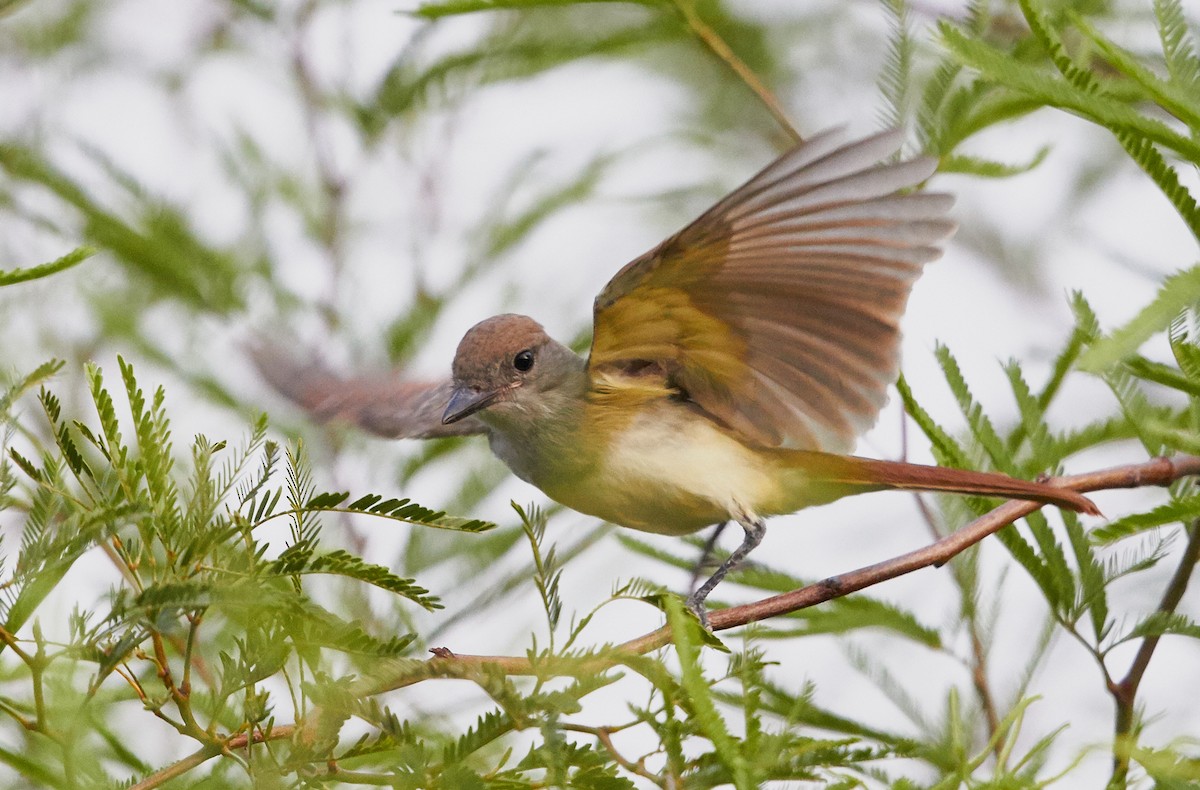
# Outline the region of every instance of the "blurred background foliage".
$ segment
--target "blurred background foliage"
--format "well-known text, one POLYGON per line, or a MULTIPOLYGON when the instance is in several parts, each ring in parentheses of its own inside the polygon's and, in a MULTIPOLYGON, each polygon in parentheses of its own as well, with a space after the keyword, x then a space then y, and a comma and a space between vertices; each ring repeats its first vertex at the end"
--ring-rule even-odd
MULTIPOLYGON (((243 346, 262 336, 345 369, 444 372, 458 336, 479 317, 509 309, 533 313, 556 335, 585 345, 591 297, 618 266, 680 226, 794 139, 832 125, 909 125, 914 145, 939 156, 963 226, 940 280, 912 321, 904 401, 941 462, 989 466, 1028 476, 1069 465, 1073 471, 1196 448, 1195 277, 1200 98, 1195 9, 1171 0, 995 3, 446 0, 423 3, 220 0, 0 0, 0 294, 9 395, 4 477, 5 641, 0 757, 8 786, 98 786, 132 776, 158 784, 262 787, 354 783, 412 786, 756 786, 773 778, 874 786, 1035 787, 1067 771, 1064 783, 1181 787, 1199 779, 1195 713, 1177 707, 1198 690, 1194 644, 1172 654, 1179 678, 1148 699, 1111 700, 1123 643, 1197 631, 1188 598, 1154 620, 1161 592, 1195 566, 1197 502, 1191 487, 1101 504, 1116 521, 1090 543, 1077 519, 1033 518, 985 563, 976 551, 953 563, 946 586, 856 596, 749 632, 731 659, 705 651, 668 599, 657 599, 680 631, 674 654, 625 667, 643 683, 594 702, 613 674, 523 685, 491 673, 471 677, 476 692, 413 689, 389 711, 351 676, 423 679, 410 660, 443 643, 460 652, 579 651, 638 635, 662 622, 659 608, 622 602, 600 611, 598 634, 576 619, 615 590, 623 601, 652 592, 635 574, 682 590, 694 552, 676 541, 602 540, 608 529, 572 513, 510 510, 506 501, 535 499, 475 442, 378 443, 337 425, 315 426, 260 385, 243 346), (210 759, 249 732, 267 733, 276 748, 210 759), (193 436, 249 437, 240 464, 224 465, 225 444, 193 436), (154 771, 187 754, 202 755, 179 776, 154 771), (1074 695, 1053 697, 1055 681, 1088 675, 1074 695), (1061 725, 1090 716, 1104 725, 1063 737, 1061 725), (195 661, 197 696, 175 693, 195 661), (500 523, 486 526, 441 518, 441 510, 500 523), (122 431, 137 441, 127 458, 116 452, 122 431), (116 379, 117 406, 93 361, 116 379), (302 438, 304 453, 274 446, 302 438)), ((796 530, 794 555, 740 573, 743 597, 785 590, 831 572, 814 536, 796 530)), ((950 501, 922 515, 907 503, 908 545, 959 525, 985 505, 950 501)), ((899 522, 887 506, 842 520, 899 522)), ((838 568, 864 562, 852 541, 838 568)))

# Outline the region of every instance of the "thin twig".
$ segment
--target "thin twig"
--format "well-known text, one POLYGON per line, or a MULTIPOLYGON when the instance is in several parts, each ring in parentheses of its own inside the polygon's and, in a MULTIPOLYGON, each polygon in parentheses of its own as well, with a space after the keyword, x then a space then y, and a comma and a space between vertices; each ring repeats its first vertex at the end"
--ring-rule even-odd
POLYGON ((193 716, 188 696, 181 691, 173 678, 161 633, 152 633, 151 640, 154 651, 154 656, 152 660, 158 667, 158 676, 175 705, 188 732, 192 734, 198 734, 204 732, 193 716))
POLYGON ((151 774, 132 786, 127 790, 151 790, 160 786, 166 782, 182 775, 221 753, 220 749, 212 746, 206 746, 190 755, 162 769, 151 774))
POLYGON ((719 59, 724 62, 749 89, 757 96, 787 135, 797 144, 803 142, 802 137, 791 123, 779 102, 770 90, 765 86, 754 72, 704 20, 697 13, 694 6, 694 0, 673 0, 673 4, 698 39, 719 59))
POLYGON ((631 773, 653 781, 657 785, 662 786, 662 778, 648 770, 644 764, 644 760, 632 761, 622 755, 616 748, 612 741, 611 736, 615 729, 565 723, 560 725, 563 730, 576 732, 590 735, 596 738, 618 765, 631 773))
MULTIPOLYGON (((1043 506, 1037 502, 1009 501, 955 532, 923 548, 788 592, 752 603, 711 612, 709 618, 713 631, 725 630, 813 606, 926 567, 942 565, 972 545, 1043 506)), ((574 658, 542 657, 532 661, 526 656, 460 655, 444 649, 426 661, 407 660, 393 664, 394 674, 361 680, 353 689, 354 694, 373 694, 406 687, 430 678, 474 679, 486 669, 510 675, 533 675, 537 676, 591 674, 620 665, 624 657, 636 657, 671 643, 671 629, 664 627, 618 645, 602 657, 574 658)), ((1149 486, 1164 486, 1182 477, 1200 474, 1200 456, 1177 456, 1076 475, 1047 479, 1047 484, 1082 492, 1149 486)))
POLYGON ((972 613, 969 631, 972 650, 971 672, 972 681, 984 713, 989 740, 994 742, 994 751, 998 760, 1005 751, 1006 739, 1000 731, 1000 718, 991 692, 987 669, 987 654, 979 632, 976 617, 972 613))
MULTIPOLYGON (((1135 706, 1137 691, 1162 635, 1154 634, 1143 638, 1127 673, 1121 681, 1108 684, 1116 705, 1114 734, 1116 742, 1113 771, 1109 786, 1125 787, 1130 758, 1126 742, 1133 731, 1135 720, 1135 706)), ((1173 614, 1182 599, 1194 570, 1200 559, 1200 521, 1194 521, 1187 530, 1188 540, 1182 557, 1164 593, 1157 611, 1164 614, 1173 614)))
POLYGON ((18 638, 14 635, 2 627, 0 627, 0 641, 17 656, 23 662, 28 665, 32 665, 35 659, 20 647, 18 638))
POLYGON ((183 722, 177 722, 162 711, 162 706, 151 699, 133 672, 125 665, 114 667, 114 672, 128 683, 145 708, 162 721, 173 728, 181 735, 191 735, 183 722))
MULTIPOLYGON (((943 533, 939 525, 939 521, 935 516, 925 497, 921 492, 913 491, 912 495, 916 505, 933 538, 937 539, 942 537, 943 533)), ((900 412, 900 454, 898 460, 908 462, 908 426, 909 422, 907 413, 900 412)))
POLYGON ((321 775, 345 784, 355 784, 373 786, 382 786, 395 787, 397 783, 397 775, 346 770, 331 764, 321 775))
POLYGON ((222 744, 208 744, 192 754, 153 773, 132 786, 127 790, 152 790, 198 766, 218 755, 245 749, 251 744, 290 738, 297 731, 294 725, 272 727, 268 732, 258 731, 237 735, 230 738, 222 744))

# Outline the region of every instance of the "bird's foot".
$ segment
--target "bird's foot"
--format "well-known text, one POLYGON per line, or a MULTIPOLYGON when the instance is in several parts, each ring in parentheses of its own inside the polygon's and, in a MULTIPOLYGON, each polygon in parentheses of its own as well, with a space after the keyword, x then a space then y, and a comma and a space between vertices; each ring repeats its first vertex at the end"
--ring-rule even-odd
POLYGON ((687 598, 686 603, 687 608, 698 618, 703 628, 707 631, 712 632, 712 627, 709 621, 706 607, 705 596, 699 596, 698 591, 687 598))
POLYGON ((700 620, 705 629, 711 632, 712 628, 709 621, 705 604, 707 597, 731 570, 739 566, 747 555, 761 542, 765 533, 765 523, 756 516, 746 513, 738 516, 737 520, 745 531, 745 537, 741 545, 733 552, 728 557, 706 582, 693 592, 687 600, 687 606, 700 620))

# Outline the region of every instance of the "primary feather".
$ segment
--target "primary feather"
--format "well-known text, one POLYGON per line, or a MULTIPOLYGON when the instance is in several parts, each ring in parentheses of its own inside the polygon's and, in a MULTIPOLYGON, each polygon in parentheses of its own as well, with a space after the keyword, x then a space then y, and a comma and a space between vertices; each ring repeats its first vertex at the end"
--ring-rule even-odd
POLYGON ((937 163, 931 157, 879 164, 900 149, 902 134, 892 130, 845 146, 836 132, 816 136, 780 157, 679 233, 619 271, 596 300, 590 370, 594 380, 609 389, 630 371, 660 370, 665 382, 746 440, 763 446, 846 452, 877 417, 899 368, 900 321, 912 286, 925 264, 941 255, 936 244, 952 234, 956 225, 945 216, 954 200, 946 194, 899 194, 931 176, 937 163))

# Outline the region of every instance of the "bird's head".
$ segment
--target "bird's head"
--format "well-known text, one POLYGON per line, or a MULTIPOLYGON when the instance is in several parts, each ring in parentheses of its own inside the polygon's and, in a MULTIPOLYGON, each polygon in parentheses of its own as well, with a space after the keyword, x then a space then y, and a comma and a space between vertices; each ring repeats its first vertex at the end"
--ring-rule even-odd
POLYGON ((484 320, 470 329, 459 343, 452 365, 454 390, 442 419, 446 425, 478 412, 482 418, 527 414, 535 417, 547 408, 547 394, 561 388, 565 381, 583 368, 583 362, 574 352, 550 338, 535 320, 522 315, 504 314, 484 320))

